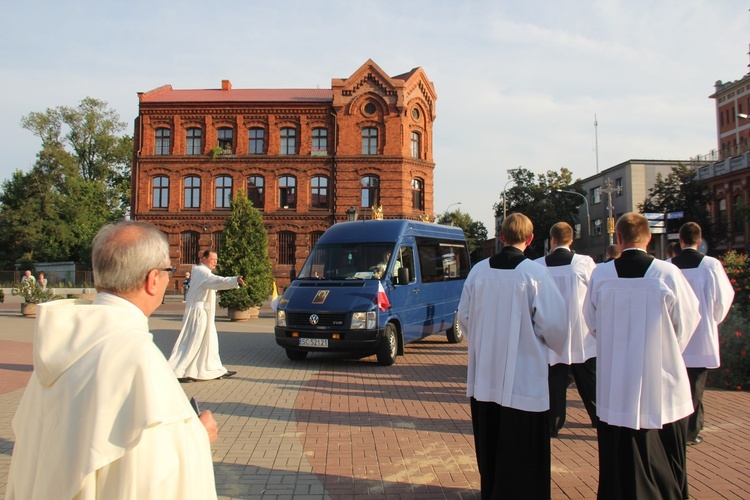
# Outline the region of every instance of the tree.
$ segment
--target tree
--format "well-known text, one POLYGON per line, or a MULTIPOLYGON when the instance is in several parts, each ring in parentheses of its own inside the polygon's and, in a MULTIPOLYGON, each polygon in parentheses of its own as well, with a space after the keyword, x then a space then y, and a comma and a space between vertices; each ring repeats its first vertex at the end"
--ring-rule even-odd
MULTIPOLYGON (((506 193, 505 208, 506 215, 515 212, 519 212, 529 217, 534 225, 535 238, 527 249, 526 254, 533 259, 544 255, 544 241, 548 238, 551 226, 558 222, 567 222, 573 226, 578 222, 579 207, 582 202, 581 198, 567 193, 561 193, 557 190, 575 191, 583 194, 581 188, 577 185, 581 180, 572 181, 572 172, 566 168, 561 168, 559 172, 551 171, 536 175, 529 170, 521 167, 509 171, 514 184, 506 193)), ((499 217, 503 216, 503 204, 500 200, 494 205, 495 215, 499 217)))
POLYGON ((487 230, 483 223, 473 220, 468 213, 465 213, 458 209, 452 212, 448 212, 442 215, 438 219, 438 223, 443 224, 452 224, 462 229, 466 237, 470 253, 478 249, 487 238, 487 230))
POLYGON ((233 198, 231 204, 232 211, 225 223, 221 249, 220 263, 217 267, 218 274, 229 276, 242 275, 247 285, 239 289, 220 291, 219 306, 235 309, 240 311, 259 306, 270 296, 274 280, 271 263, 268 254, 268 241, 267 232, 262 223, 261 213, 253 207, 252 203, 245 195, 244 191, 240 189, 233 198))
POLYGON ((133 146, 132 137, 116 135, 126 127, 114 111, 108 109, 106 103, 92 98, 84 98, 76 108, 62 106, 41 112, 33 112, 22 118, 21 125, 41 139, 42 145, 34 165, 29 173, 15 171, 9 180, 3 182, 0 193, 0 258, 11 264, 23 258, 34 261, 89 261, 91 240, 100 227, 106 223, 123 217, 128 207, 130 194, 130 168, 133 146))
POLYGON ((666 177, 661 174, 657 174, 655 183, 643 203, 637 206, 642 213, 666 213, 684 211, 684 218, 676 221, 675 227, 668 228, 669 232, 677 232, 681 224, 688 221, 697 223, 701 227, 703 237, 711 250, 715 248, 717 243, 725 239, 728 231, 726 226, 712 224, 709 209, 712 197, 707 184, 697 179, 695 170, 691 167, 680 164, 673 168, 666 177))

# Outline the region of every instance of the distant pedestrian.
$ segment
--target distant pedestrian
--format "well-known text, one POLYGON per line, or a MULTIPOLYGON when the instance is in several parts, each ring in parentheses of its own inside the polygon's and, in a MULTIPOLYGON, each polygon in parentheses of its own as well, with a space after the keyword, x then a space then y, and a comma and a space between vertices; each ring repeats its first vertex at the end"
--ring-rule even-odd
POLYGON ((470 403, 477 459, 481 482, 481 496, 486 499, 501 498, 550 499, 551 465, 549 423, 549 400, 547 376, 547 347, 561 355, 567 336, 565 303, 548 270, 525 257, 523 252, 533 239, 533 224, 524 214, 514 213, 503 219, 500 236, 505 246, 499 253, 476 264, 465 281, 458 309, 459 326, 468 339, 468 362, 467 393, 470 403))
POLYGON ((45 277, 45 273, 41 271, 38 275, 38 280, 37 280, 39 285, 42 289, 46 289, 47 285, 47 280, 45 277))
POLYGON ((621 256, 621 250, 619 244, 610 244, 606 249, 605 254, 606 258, 605 262, 608 262, 617 258, 621 256))
POLYGON ((181 302, 185 303, 186 301, 188 291, 190 287, 191 281, 191 276, 190 272, 186 272, 185 277, 183 283, 183 301, 181 302))
POLYGON ((670 242, 666 247, 665 252, 665 256, 667 261, 672 261, 673 258, 680 254, 680 245, 676 242, 670 242))

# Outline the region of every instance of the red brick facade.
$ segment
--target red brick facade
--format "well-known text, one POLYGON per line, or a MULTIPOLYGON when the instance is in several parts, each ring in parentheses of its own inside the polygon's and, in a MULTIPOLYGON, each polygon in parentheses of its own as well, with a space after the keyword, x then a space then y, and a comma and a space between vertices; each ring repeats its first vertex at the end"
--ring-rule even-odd
MULTIPOLYGON (((287 285, 291 270, 299 270, 318 236, 335 222, 346 220, 346 210, 354 206, 361 216, 371 216, 371 205, 381 205, 385 218, 433 219, 433 169, 432 128, 435 117, 436 90, 421 68, 389 78, 371 59, 347 79, 333 79, 331 89, 232 89, 231 83, 224 79, 221 89, 175 90, 169 85, 139 95, 139 115, 135 124, 135 151, 132 177, 131 218, 156 224, 168 234, 173 262, 179 267, 178 280, 196 259, 198 250, 220 247, 220 235, 229 210, 226 198, 241 189, 248 193, 248 181, 262 182, 262 214, 269 236, 269 253, 279 286, 287 285), (363 182, 379 183, 379 190, 363 188, 363 182)), ((255 189, 250 198, 260 202, 259 190, 255 189)))

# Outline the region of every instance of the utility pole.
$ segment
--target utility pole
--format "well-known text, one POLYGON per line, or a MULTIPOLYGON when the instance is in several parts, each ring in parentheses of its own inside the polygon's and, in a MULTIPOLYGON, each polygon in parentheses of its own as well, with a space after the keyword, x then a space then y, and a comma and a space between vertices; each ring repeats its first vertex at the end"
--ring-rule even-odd
POLYGON ((621 187, 614 188, 611 178, 607 178, 605 182, 605 186, 600 190, 608 195, 608 203, 607 210, 608 208, 607 230, 609 241, 609 245, 613 244, 615 228, 614 227, 615 223, 613 215, 613 211, 614 209, 612 199, 612 193, 621 193, 621 187))

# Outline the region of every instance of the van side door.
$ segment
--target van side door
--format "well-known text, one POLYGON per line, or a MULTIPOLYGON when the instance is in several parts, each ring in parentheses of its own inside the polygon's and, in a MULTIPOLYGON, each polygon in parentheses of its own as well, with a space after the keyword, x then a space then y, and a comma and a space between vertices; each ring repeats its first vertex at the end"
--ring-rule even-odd
POLYGON ((418 279, 418 271, 416 267, 415 252, 412 244, 401 244, 394 255, 388 276, 391 285, 389 293, 392 313, 399 318, 405 342, 407 342, 421 338, 426 315, 424 304, 422 304, 420 285, 418 279))

